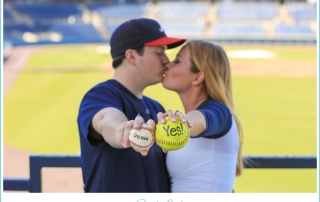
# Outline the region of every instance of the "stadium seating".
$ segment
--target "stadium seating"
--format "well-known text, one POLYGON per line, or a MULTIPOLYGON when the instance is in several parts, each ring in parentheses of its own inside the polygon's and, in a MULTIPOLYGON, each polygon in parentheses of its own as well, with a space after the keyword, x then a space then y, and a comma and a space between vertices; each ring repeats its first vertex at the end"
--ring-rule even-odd
POLYGON ((218 0, 213 3, 208 1, 198 2, 168 0, 154 3, 141 0, 140 3, 120 3, 96 2, 90 0, 83 3, 69 2, 55 2, 52 0, 21 0, 17 1, 6 2, 3 8, 4 39, 9 40, 16 44, 15 42, 23 42, 22 35, 26 32, 30 32, 36 35, 46 35, 46 33, 57 33, 61 34, 62 38, 61 42, 106 42, 109 40, 108 35, 112 34, 116 27, 124 21, 128 19, 142 17, 151 17, 159 21, 167 35, 179 36, 188 38, 209 38, 220 37, 224 38, 238 36, 250 39, 254 37, 263 39, 273 37, 280 37, 286 36, 287 38, 299 36, 309 38, 316 38, 316 30, 314 24, 317 17, 316 5, 300 2, 294 3, 286 2, 283 6, 278 2, 273 2, 261 0, 254 0, 250 2, 226 1, 218 0), (283 20, 283 15, 287 15, 287 19, 293 18, 296 23, 288 25, 289 21, 283 20))
POLYGON ((200 37, 205 34, 206 22, 205 18, 208 12, 210 6, 209 2, 159 2, 156 6, 156 13, 157 19, 165 30, 166 34, 174 36, 196 37, 200 37))
POLYGON ((310 27, 311 26, 305 25, 295 24, 289 25, 283 24, 279 24, 275 26, 275 31, 276 35, 281 36, 281 35, 292 36, 306 36, 304 35, 310 36, 315 35, 310 27))
POLYGON ((13 18, 9 11, 4 7, 3 10, 3 17, 4 21, 12 20, 13 18))
POLYGON ((218 23, 215 23, 212 27, 211 33, 214 35, 222 35, 220 36, 232 35, 253 36, 263 36, 266 34, 262 25, 260 24, 243 24, 227 23, 229 24, 223 23, 218 23))
POLYGON ((38 31, 35 27, 29 26, 23 23, 17 23, 13 24, 4 24, 3 27, 3 36, 4 40, 18 41, 22 41, 22 35, 26 32, 37 33, 38 31))
POLYGON ((244 2, 238 3, 217 3, 217 7, 216 10, 218 17, 218 19, 223 20, 269 20, 275 17, 279 12, 279 3, 272 2, 268 3, 269 2, 244 2))
POLYGON ((33 4, 29 4, 23 3, 25 4, 12 3, 12 7, 21 14, 25 15, 33 19, 48 19, 63 18, 67 18, 72 15, 76 17, 81 17, 82 12, 79 8, 78 10, 78 5, 73 3, 53 3, 33 4))
POLYGON ((120 25, 120 23, 116 24, 110 23, 105 23, 104 25, 107 30, 110 34, 112 34, 116 28, 120 25))
POLYGON ((205 23, 203 23, 197 24, 199 23, 181 24, 163 23, 161 24, 167 35, 178 36, 190 37, 194 37, 198 36, 199 37, 205 34, 205 23))
POLYGON ((120 18, 126 19, 131 18, 135 18, 139 17, 144 14, 148 11, 148 4, 144 3, 140 4, 119 4, 95 3, 91 3, 86 5, 90 10, 95 11, 99 14, 104 18, 108 19, 109 18, 120 18))
POLYGON ((196 20, 203 17, 207 14, 209 7, 209 3, 207 2, 159 2, 157 6, 157 16, 160 22, 161 21, 165 21, 186 20, 191 21, 196 20))
POLYGON ((286 7, 287 5, 288 12, 296 21, 305 20, 316 20, 317 18, 317 7, 318 6, 305 3, 287 3, 286 7))
POLYGON ((48 24, 39 22, 38 25, 40 27, 47 32, 54 32, 62 35, 62 40, 68 42, 66 41, 72 42, 76 41, 91 42, 98 42, 104 39, 99 35, 99 33, 92 24, 76 23, 72 24, 66 23, 48 23, 48 24))

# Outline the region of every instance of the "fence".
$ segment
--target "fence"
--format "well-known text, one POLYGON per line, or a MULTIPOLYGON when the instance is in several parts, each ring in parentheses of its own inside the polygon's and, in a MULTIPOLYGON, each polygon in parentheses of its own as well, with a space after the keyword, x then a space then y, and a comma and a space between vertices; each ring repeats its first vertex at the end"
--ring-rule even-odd
MULTIPOLYGON (((41 169, 45 167, 80 167, 80 155, 30 155, 30 178, 3 178, 3 190, 18 191, 28 191, 34 193, 42 191, 41 186, 41 169)), ((317 156, 244 156, 247 160, 243 162, 246 169, 270 168, 271 169, 281 169, 290 168, 295 169, 308 168, 313 169, 317 168, 317 156)))

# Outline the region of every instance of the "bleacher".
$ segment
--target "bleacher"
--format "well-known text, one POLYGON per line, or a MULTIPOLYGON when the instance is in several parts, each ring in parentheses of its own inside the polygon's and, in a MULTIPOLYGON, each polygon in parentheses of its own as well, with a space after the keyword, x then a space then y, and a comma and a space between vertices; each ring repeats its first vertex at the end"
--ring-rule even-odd
POLYGON ((135 4, 131 3, 125 4, 117 4, 97 3, 89 3, 85 5, 92 11, 96 12, 105 19, 115 18, 119 18, 124 20, 132 18, 136 18, 139 17, 147 12, 149 8, 147 3, 139 3, 135 4))
POLYGON ((3 10, 3 23, 6 24, 14 24, 21 23, 21 20, 15 18, 13 14, 11 13, 9 8, 7 7, 9 6, 4 5, 3 10))
POLYGON ((13 3, 12 6, 19 13, 29 17, 33 19, 50 19, 63 18, 67 18, 72 15, 72 16, 79 17, 81 16, 81 10, 79 9, 77 4, 71 3, 55 3, 35 4, 25 4, 13 3))
POLYGON ((160 23, 163 28, 168 35, 177 36, 181 36, 195 38, 201 37, 205 35, 206 25, 205 18, 209 10, 210 5, 209 2, 183 2, 185 3, 177 2, 159 2, 156 6, 156 15, 157 19, 160 23))
POLYGON ((210 6, 208 2, 159 2, 157 5, 157 17, 160 22, 177 21, 186 20, 190 21, 194 21, 202 18, 206 16, 208 11, 209 6, 210 6))
MULTIPOLYGON (((82 41, 83 42, 102 42, 107 40, 102 38, 98 30, 94 27, 92 23, 85 24, 82 19, 82 10, 79 4, 75 3, 31 3, 33 4, 27 3, 15 3, 7 4, 7 8, 11 8, 11 12, 15 12, 20 23, 13 22, 9 20, 6 23, 4 27, 4 38, 13 41, 14 44, 23 44, 23 39, 22 37, 24 33, 29 32, 37 36, 36 43, 53 43, 57 42, 62 43, 70 43, 82 41), (51 39, 50 34, 54 33, 61 36, 58 40, 51 39)), ((8 13, 11 17, 11 13, 7 10, 8 13)), ((24 43, 30 43, 29 41, 24 43)))
POLYGON ((3 37, 5 40, 19 42, 23 42, 23 34, 27 32, 34 33, 38 33, 38 31, 35 27, 29 26, 25 24, 21 23, 17 23, 13 24, 4 24, 3 27, 3 37))
POLYGON ((205 23, 195 23, 185 24, 179 23, 181 24, 167 23, 162 23, 162 26, 165 31, 167 35, 176 36, 198 37, 200 37, 204 35, 205 33, 205 27, 206 29, 205 23))
POLYGON ((110 34, 112 34, 116 28, 121 24, 119 23, 115 23, 117 24, 113 23, 114 24, 110 23, 105 23, 104 25, 110 34))
POLYGON ((317 20, 317 6, 299 2, 295 2, 297 3, 287 3, 286 7, 287 5, 288 12, 296 21, 305 20, 317 20))
POLYGON ((150 4, 146 3, 135 3, 137 4, 129 3, 125 4, 121 3, 120 4, 110 3, 86 3, 85 5, 92 13, 96 13, 100 17, 100 21, 103 27, 102 28, 106 30, 110 36, 116 28, 117 27, 123 22, 130 19, 137 18, 141 17, 142 16, 148 12, 150 4))
POLYGON ((5 8, 3 8, 3 18, 5 22, 9 20, 13 20, 13 18, 10 12, 5 8))
POLYGON ((71 24, 67 23, 38 23, 38 26, 47 31, 48 32, 53 32, 61 35, 62 37, 61 41, 62 40, 66 42, 75 42, 79 41, 86 42, 99 42, 103 40, 103 39, 99 33, 92 24, 79 23, 75 23, 71 24))
POLYGON ((219 23, 215 23, 212 27, 212 31, 211 31, 214 36, 225 36, 223 37, 230 36, 247 36, 249 35, 253 37, 258 36, 266 36, 266 33, 262 25, 260 24, 241 24, 219 23))
POLYGON ((279 3, 271 2, 241 2, 239 3, 218 3, 217 6, 217 13, 219 20, 270 20, 274 18, 279 12, 280 5, 279 3))
MULTIPOLYGON (((108 42, 110 36, 117 26, 126 20, 141 17, 149 17, 158 20, 168 35, 190 38, 213 39, 217 37, 231 38, 235 36, 239 36, 250 39, 255 38, 266 38, 270 39, 283 38, 283 36, 295 38, 300 35, 303 38, 316 40, 317 30, 314 25, 317 15, 316 6, 301 2, 281 4, 277 2, 263 1, 241 2, 233 1, 229 2, 218 1, 214 3, 207 1, 202 2, 176 1, 146 2, 142 0, 137 3, 122 3, 94 2, 93 0, 82 3, 62 3, 64 2, 55 3, 51 0, 47 0, 45 4, 38 1, 31 3, 27 0, 22 3, 13 2, 11 3, 5 3, 3 11, 4 21, 4 40, 11 40, 14 45, 23 43, 27 44, 31 42, 24 42, 22 36, 24 32, 29 32, 39 36, 39 42, 41 42, 41 36, 46 36, 46 33, 55 33, 61 35, 61 39, 58 43, 79 42, 108 42)), ((42 41, 55 43, 58 41, 51 41, 47 37, 42 41)))
POLYGON ((275 29, 275 33, 280 36, 301 36, 299 37, 307 36, 311 36, 314 34, 310 26, 298 24, 298 23, 296 24, 289 25, 285 24, 280 24, 276 25, 275 29))

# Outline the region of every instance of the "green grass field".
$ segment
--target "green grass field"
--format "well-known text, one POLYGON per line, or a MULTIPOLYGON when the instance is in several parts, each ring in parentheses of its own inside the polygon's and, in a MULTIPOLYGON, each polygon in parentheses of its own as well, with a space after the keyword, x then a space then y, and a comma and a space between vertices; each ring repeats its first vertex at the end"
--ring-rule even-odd
MULTIPOLYGON (((101 54, 95 53, 94 46, 63 46, 63 49, 58 47, 48 48, 34 54, 30 59, 25 69, 20 75, 4 99, 3 110, 4 144, 36 154, 79 154, 79 141, 76 121, 79 104, 85 92, 94 85, 111 77, 110 73, 100 70, 100 65, 111 57, 107 54, 101 54)), ((242 121, 245 135, 244 146, 244 155, 317 155, 317 120, 316 105, 317 99, 316 92, 317 78, 263 77, 246 77, 236 76, 233 78, 234 96, 235 102, 242 121)), ((245 169, 243 176, 236 178, 235 192, 317 192, 317 169, 284 169, 280 170, 252 169, 245 169)), ((316 47, 282 47, 263 46, 251 48, 275 51, 279 60, 316 60, 316 47)), ((183 111, 182 105, 176 93, 164 89, 160 83, 146 89, 145 94, 159 101, 167 109, 179 109, 183 111)), ((226 51, 244 49, 243 47, 225 46, 226 51)), ((176 50, 167 53, 171 59, 176 55, 176 50)))

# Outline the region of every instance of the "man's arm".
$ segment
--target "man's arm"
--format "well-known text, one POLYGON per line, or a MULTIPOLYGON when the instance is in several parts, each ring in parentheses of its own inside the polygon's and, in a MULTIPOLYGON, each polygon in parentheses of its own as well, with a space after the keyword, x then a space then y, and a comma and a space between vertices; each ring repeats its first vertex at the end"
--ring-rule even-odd
POLYGON ((120 134, 120 127, 124 122, 128 122, 128 120, 124 114, 119 110, 115 108, 109 107, 101 110, 96 114, 94 116, 92 120, 92 126, 95 132, 91 133, 90 131, 90 136, 93 138, 98 139, 102 139, 102 138, 111 146, 115 148, 124 148, 121 144, 120 139, 120 135, 124 136, 122 135, 124 134, 120 134))
MULTIPOLYGON (((92 122, 93 131, 89 133, 92 138, 99 139, 101 140, 102 138, 111 146, 118 149, 130 147, 129 138, 129 133, 131 129, 140 129, 144 121, 142 117, 138 116, 133 120, 128 121, 125 115, 119 110, 115 108, 109 107, 101 110, 96 114, 94 116, 92 122)), ((151 131, 154 131, 155 125, 154 120, 148 120, 146 124, 148 129, 151 131)), ((148 150, 141 150, 140 153, 144 156, 148 155, 148 150)))

